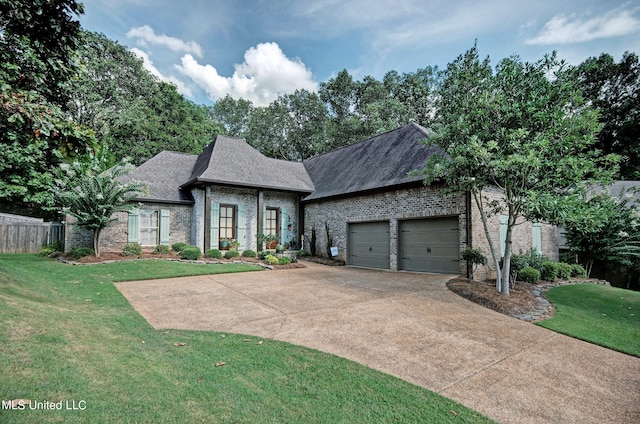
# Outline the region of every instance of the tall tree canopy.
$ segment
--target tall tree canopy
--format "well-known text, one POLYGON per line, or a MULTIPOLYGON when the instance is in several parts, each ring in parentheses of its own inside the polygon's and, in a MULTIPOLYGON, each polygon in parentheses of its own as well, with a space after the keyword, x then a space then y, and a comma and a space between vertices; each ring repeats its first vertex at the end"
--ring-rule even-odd
POLYGON ((616 156, 602 156, 594 147, 599 126, 596 111, 586 104, 566 66, 552 55, 534 63, 524 63, 517 57, 502 59, 493 71, 488 58, 481 61, 475 46, 448 66, 440 89, 433 135, 425 143, 441 147, 447 155, 434 155, 427 162, 423 170, 426 182, 443 181, 452 193, 471 192, 481 212, 486 236, 491 247, 491 254, 497 271, 496 289, 508 295, 513 228, 526 220, 545 219, 558 201, 572 193, 586 182, 596 180, 603 182, 613 175, 616 156), (503 214, 508 216, 504 257, 500 269, 499 254, 493 244, 487 219, 489 215, 503 214), (483 190, 498 188, 498 199, 488 197, 483 190))
POLYGON ((79 24, 74 16, 82 12, 82 5, 72 0, 49 1, 45 0, 5 0, 0 3, 0 202, 4 204, 21 204, 28 206, 52 204, 47 190, 52 181, 52 170, 61 162, 86 153, 95 147, 95 140, 91 131, 69 120, 63 108, 66 98, 65 84, 76 71, 75 52, 79 35, 79 24))
POLYGON ((68 87, 71 97, 68 108, 75 120, 95 130, 101 143, 107 145, 117 161, 127 156, 139 164, 163 150, 171 150, 199 154, 202 150, 222 129, 212 118, 207 107, 197 105, 183 97, 172 84, 159 81, 144 68, 141 60, 123 46, 101 34, 83 31, 78 56, 82 66, 82 72, 68 87))
POLYGON ((616 63, 611 55, 603 54, 598 57, 589 58, 576 69, 576 75, 579 81, 579 86, 585 96, 593 106, 599 109, 602 128, 598 135, 597 147, 604 153, 615 153, 622 156, 620 167, 621 177, 626 180, 640 180, 640 65, 637 54, 626 52, 620 62, 616 63))

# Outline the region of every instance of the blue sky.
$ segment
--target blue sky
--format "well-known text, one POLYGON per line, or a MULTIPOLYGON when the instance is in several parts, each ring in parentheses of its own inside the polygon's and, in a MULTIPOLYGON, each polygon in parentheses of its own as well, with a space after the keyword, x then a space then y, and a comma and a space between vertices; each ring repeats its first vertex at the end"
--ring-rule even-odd
POLYGON ((597 0, 334 0, 84 0, 85 14, 79 18, 84 29, 102 33, 126 46, 143 59, 147 68, 163 80, 173 82, 181 93, 197 103, 210 104, 227 94, 252 100, 257 105, 266 105, 280 94, 292 92, 299 88, 313 90, 343 69, 347 69, 357 80, 370 75, 380 80, 387 71, 412 72, 429 65, 443 68, 473 45, 476 39, 482 56, 489 56, 494 65, 502 58, 516 54, 526 61, 535 61, 555 50, 562 58, 575 65, 592 56, 608 53, 618 62, 625 51, 640 53, 640 5, 637 1, 597 0))

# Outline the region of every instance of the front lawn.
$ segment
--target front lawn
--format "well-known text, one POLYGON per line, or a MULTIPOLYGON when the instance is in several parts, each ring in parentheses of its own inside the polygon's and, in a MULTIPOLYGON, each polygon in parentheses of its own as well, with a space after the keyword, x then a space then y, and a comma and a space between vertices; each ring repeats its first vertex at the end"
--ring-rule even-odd
POLYGON ((0 397, 3 401, 0 422, 25 423, 71 422, 150 423, 235 422, 239 423, 274 422, 326 423, 345 422, 472 422, 491 422, 465 407, 427 390, 344 359, 290 344, 248 336, 210 332, 154 330, 130 305, 112 283, 116 281, 255 270, 259 268, 243 265, 205 265, 158 261, 136 261, 84 266, 72 266, 30 255, 0 255, 0 397), (44 407, 54 405, 53 409, 8 410, 3 407, 12 399, 29 399, 44 407), (62 411, 55 409, 61 400, 62 411))
POLYGON ((547 292, 547 298, 557 309, 555 316, 550 319, 538 322, 540 326, 580 339, 635 356, 640 356, 640 292, 592 284, 579 284, 556 287, 547 292))

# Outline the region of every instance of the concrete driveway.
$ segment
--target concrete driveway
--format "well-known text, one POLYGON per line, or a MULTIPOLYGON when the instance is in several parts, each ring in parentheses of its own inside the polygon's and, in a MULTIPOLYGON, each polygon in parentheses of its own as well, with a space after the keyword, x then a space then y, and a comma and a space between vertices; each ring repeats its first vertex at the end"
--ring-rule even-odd
POLYGON ((154 328, 207 330, 247 334, 290 342, 344 357, 427 388, 459 402, 501 423, 640 423, 640 359, 576 340, 486 309, 457 296, 446 288, 445 283, 452 276, 368 270, 348 267, 333 267, 307 263, 304 269, 190 277, 185 278, 117 283, 117 287, 154 328))

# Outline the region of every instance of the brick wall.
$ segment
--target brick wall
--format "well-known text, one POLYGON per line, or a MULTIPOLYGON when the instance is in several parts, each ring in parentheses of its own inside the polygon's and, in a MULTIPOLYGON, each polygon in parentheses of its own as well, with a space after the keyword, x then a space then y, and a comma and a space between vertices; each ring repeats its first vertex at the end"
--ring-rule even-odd
MULTIPOLYGON (((239 250, 251 249, 257 251, 258 215, 257 207, 258 189, 251 189, 216 186, 211 186, 210 196, 211 202, 219 204, 243 205, 245 212, 245 227, 246 239, 237 241, 241 243, 239 250)), ((292 193, 263 190, 264 207, 273 207, 287 211, 287 220, 296 230, 298 213, 298 195, 292 193)), ((192 194, 196 202, 192 212, 193 227, 192 232, 192 243, 200 247, 204 253, 205 249, 204 245, 205 223, 204 215, 205 189, 193 189, 192 194)))
MULTIPOLYGON (((192 209, 191 205, 184 205, 153 203, 144 203, 139 206, 140 209, 158 210, 165 209, 170 210, 170 224, 169 241, 170 245, 177 242, 182 242, 190 244, 192 209)), ((101 251, 108 252, 121 252, 128 240, 128 212, 119 212, 113 215, 117 219, 101 232, 100 243, 101 251)), ((65 243, 65 249, 69 252, 73 247, 80 246, 93 247, 92 232, 73 225, 76 220, 68 215, 67 220, 65 243)), ((156 247, 154 246, 145 246, 146 251, 156 247)))
MULTIPOLYGON (((496 268, 491 256, 489 245, 481 219, 480 212, 472 197, 472 219, 471 242, 472 246, 481 250, 488 259, 488 266, 479 266, 473 276, 477 280, 494 279, 496 275, 496 268)), ((533 246, 532 222, 523 222, 521 217, 518 221, 522 223, 514 227, 512 235, 512 253, 517 254, 530 252, 533 246)), ((542 254, 553 260, 558 260, 558 242, 557 227, 542 223, 542 254)), ((498 257, 500 257, 500 215, 488 215, 487 220, 492 242, 498 257)), ((497 189, 488 189, 483 192, 483 201, 485 205, 490 201, 502 201, 502 193, 497 189)))
MULTIPOLYGON (((390 268, 396 271, 398 267, 397 253, 398 247, 398 221, 403 219, 450 216, 458 216, 459 222, 461 246, 466 238, 465 200, 463 196, 442 197, 436 187, 419 187, 408 189, 396 190, 368 195, 364 195, 315 203, 310 203, 305 206, 305 248, 309 249, 311 230, 315 226, 317 241, 317 254, 321 255, 325 254, 326 239, 325 222, 329 227, 329 232, 339 252, 339 258, 346 260, 347 244, 347 229, 348 223, 352 223, 372 221, 388 221, 390 225, 390 268)), ((466 264, 461 262, 461 274, 466 273, 466 264)))

